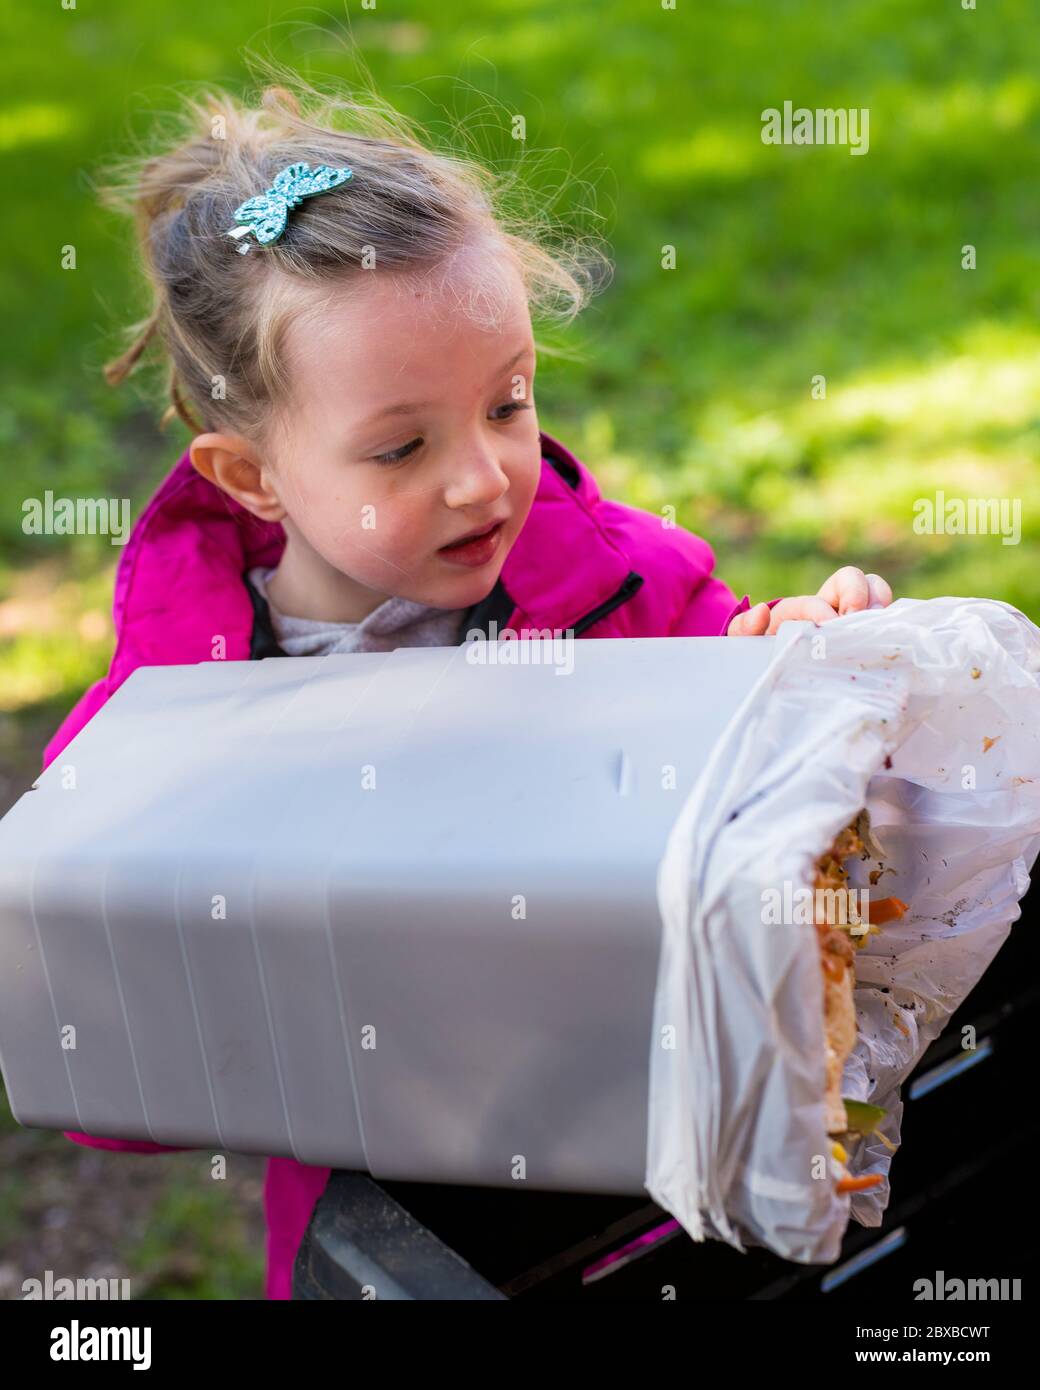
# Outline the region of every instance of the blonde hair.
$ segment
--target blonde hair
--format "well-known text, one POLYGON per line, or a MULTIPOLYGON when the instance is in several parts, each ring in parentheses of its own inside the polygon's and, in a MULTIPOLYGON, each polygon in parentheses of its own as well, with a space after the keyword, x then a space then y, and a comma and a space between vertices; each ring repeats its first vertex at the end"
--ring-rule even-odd
POLYGON ((195 432, 214 429, 261 439, 291 392, 284 349, 286 327, 301 307, 300 288, 347 281, 360 273, 364 248, 374 248, 376 272, 410 276, 445 265, 472 240, 490 237, 521 274, 533 321, 567 325, 611 274, 611 263, 587 235, 550 246, 543 215, 507 211, 508 178, 496 175, 478 159, 432 150, 411 130, 406 120, 370 92, 368 105, 348 95, 324 94, 296 74, 280 72, 281 83, 267 86, 254 106, 218 89, 185 100, 173 117, 177 128, 162 150, 111 166, 102 203, 133 218, 151 311, 130 329, 131 345, 103 370, 109 385, 124 382, 154 343, 166 359, 169 404, 161 423, 178 416, 195 432), (281 168, 298 161, 353 169, 353 179, 298 206, 280 240, 242 255, 227 234, 236 206, 268 188, 281 168))

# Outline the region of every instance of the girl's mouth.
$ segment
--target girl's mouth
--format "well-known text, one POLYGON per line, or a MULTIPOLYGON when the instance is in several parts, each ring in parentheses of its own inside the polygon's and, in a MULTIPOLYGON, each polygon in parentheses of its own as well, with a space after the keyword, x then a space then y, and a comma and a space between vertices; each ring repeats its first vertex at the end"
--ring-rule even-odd
POLYGON ((495 524, 486 534, 460 542, 456 542, 440 548, 437 553, 449 562, 470 567, 478 567, 487 563, 496 552, 504 525, 504 521, 495 524))

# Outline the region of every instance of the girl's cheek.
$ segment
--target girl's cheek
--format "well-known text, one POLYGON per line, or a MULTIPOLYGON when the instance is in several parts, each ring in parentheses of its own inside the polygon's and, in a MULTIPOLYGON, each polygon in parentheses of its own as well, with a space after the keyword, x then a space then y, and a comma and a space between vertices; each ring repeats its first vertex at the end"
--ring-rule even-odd
POLYGON ((401 506, 388 499, 381 502, 354 502, 347 511, 348 520, 330 530, 330 550, 346 561, 350 561, 363 567, 380 557, 395 559, 400 555, 406 555, 421 547, 422 537, 417 526, 408 524, 401 511, 401 506))

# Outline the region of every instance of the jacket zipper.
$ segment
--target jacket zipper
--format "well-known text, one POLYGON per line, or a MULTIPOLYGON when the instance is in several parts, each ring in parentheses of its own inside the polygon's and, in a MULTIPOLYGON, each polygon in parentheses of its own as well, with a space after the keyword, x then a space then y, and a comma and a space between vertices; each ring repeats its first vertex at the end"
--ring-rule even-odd
MULTIPOLYGON (((247 581, 247 587, 253 603, 255 620, 251 642, 250 659, 266 656, 286 656, 285 652, 278 646, 266 612, 267 606, 247 581)), ((614 594, 579 619, 568 630, 576 637, 600 619, 620 606, 638 592, 644 581, 644 577, 631 570, 614 594)), ((509 612, 515 611, 515 604, 510 600, 509 612)))
POLYGON ((576 637, 597 621, 631 598, 643 584, 643 576, 631 570, 617 591, 606 600, 581 618, 568 629, 576 637))

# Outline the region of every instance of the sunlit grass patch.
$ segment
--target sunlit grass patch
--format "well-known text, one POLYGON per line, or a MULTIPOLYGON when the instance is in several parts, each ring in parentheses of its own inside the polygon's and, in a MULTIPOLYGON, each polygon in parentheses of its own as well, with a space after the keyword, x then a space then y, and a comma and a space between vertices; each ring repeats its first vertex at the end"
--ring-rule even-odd
POLYGON ((112 652, 114 636, 110 612, 114 565, 82 579, 66 575, 54 560, 22 573, 0 605, 0 712, 11 713, 64 695, 71 705, 85 687, 105 673, 112 652))

